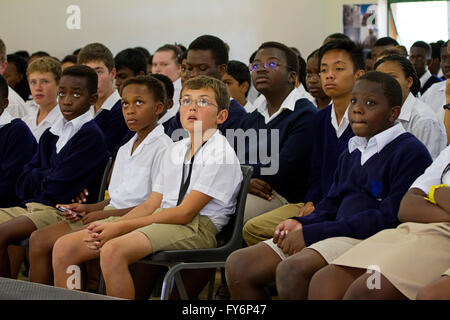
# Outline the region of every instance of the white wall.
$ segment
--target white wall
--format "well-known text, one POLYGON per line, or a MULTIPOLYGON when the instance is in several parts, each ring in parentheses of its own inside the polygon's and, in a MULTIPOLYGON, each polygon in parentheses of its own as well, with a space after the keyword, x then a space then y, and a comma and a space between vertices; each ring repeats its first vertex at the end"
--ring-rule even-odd
POLYGON ((203 34, 212 34, 221 38, 231 46, 230 58, 246 62, 251 54, 262 42, 272 40, 282 42, 290 46, 297 46, 305 57, 320 45, 328 34, 343 31, 342 22, 342 4, 377 3, 378 0, 205 0, 44 0, 1 0, 0 21, 0 36, 6 44, 8 54, 21 49, 31 52, 44 50, 57 57, 62 58, 77 48, 91 42, 101 42, 108 46, 114 54, 127 47, 144 46, 152 53, 162 44, 178 42, 187 46, 196 37, 203 34), (77 30, 69 30, 66 26, 66 21, 70 15, 65 12, 70 5, 78 5, 81 10, 81 28, 77 30))

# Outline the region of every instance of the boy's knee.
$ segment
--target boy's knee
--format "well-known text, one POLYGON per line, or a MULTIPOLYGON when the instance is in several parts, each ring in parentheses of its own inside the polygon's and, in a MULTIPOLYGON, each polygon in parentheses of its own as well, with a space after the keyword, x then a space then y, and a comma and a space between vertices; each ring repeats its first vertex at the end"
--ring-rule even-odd
POLYGON ((29 242, 29 246, 30 254, 37 253, 48 253, 50 254, 52 250, 52 246, 48 244, 48 238, 46 234, 47 233, 40 230, 36 230, 30 235, 29 242))
POLYGON ((245 247, 244 249, 240 249, 232 253, 227 259, 225 265, 225 271, 226 275, 227 283, 239 282, 244 279, 248 276, 248 256, 245 251, 250 249, 245 247))
POLYGON ((72 243, 69 239, 65 237, 60 237, 55 243, 53 247, 52 254, 52 258, 54 265, 57 265, 61 263, 61 262, 71 258, 73 256, 72 243), (58 261, 58 263, 54 262, 58 261))
POLYGON ((121 262, 124 258, 123 251, 123 246, 122 246, 115 240, 110 240, 103 245, 100 251, 100 261, 101 267, 103 271, 107 270, 109 268, 114 268, 117 262, 121 262))

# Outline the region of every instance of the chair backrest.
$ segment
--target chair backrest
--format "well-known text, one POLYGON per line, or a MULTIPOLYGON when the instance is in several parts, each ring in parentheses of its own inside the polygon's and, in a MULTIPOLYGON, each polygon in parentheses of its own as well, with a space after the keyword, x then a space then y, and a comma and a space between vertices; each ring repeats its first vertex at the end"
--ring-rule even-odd
POLYGON ((98 196, 97 202, 100 202, 104 200, 105 192, 107 187, 109 174, 113 162, 113 158, 111 157, 110 156, 106 164, 102 177, 99 191, 98 196))
POLYGON ((235 213, 230 219, 228 223, 216 237, 217 241, 217 249, 227 244, 233 247, 237 246, 240 247, 242 243, 242 235, 243 221, 246 202, 249 184, 252 176, 253 171, 253 167, 245 165, 241 165, 242 175, 243 173, 243 178, 237 198, 235 213))

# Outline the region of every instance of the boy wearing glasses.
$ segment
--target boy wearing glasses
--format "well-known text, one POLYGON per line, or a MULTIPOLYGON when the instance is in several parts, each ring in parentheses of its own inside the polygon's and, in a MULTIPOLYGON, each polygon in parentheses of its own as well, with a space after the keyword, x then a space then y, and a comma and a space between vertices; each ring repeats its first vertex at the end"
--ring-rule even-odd
POLYGON ((219 80, 205 76, 200 76, 185 82, 181 92, 180 107, 180 119, 184 128, 189 132, 189 137, 174 144, 168 148, 161 162, 159 173, 153 185, 153 190, 146 202, 112 222, 96 222, 90 225, 87 230, 80 231, 72 237, 66 236, 66 242, 56 242, 54 252, 60 252, 53 259, 55 270, 55 285, 66 286, 64 266, 83 262, 82 258, 73 258, 84 252, 89 259, 99 257, 108 295, 130 299, 135 299, 135 288, 129 269, 130 265, 152 253, 164 250, 211 248, 216 246, 216 235, 228 222, 235 209, 237 195, 242 179, 240 165, 234 151, 216 128, 227 119, 228 113, 229 96, 225 85, 219 80), (72 249, 76 246, 77 250, 68 250, 69 243, 72 249))
POLYGON ((307 190, 310 154, 312 150, 312 123, 316 108, 309 100, 303 98, 295 87, 296 77, 298 70, 298 60, 296 54, 289 48, 283 44, 275 42, 265 42, 258 48, 254 61, 250 66, 253 86, 265 97, 253 112, 246 115, 239 125, 248 136, 252 131, 256 131, 256 143, 251 143, 250 139, 246 139, 244 150, 239 150, 239 143, 236 150, 241 161, 253 166, 254 170, 247 199, 244 221, 279 207, 290 202, 302 202, 307 190), (264 153, 270 155, 270 159, 264 159, 264 153), (256 155, 258 160, 254 161, 256 155))

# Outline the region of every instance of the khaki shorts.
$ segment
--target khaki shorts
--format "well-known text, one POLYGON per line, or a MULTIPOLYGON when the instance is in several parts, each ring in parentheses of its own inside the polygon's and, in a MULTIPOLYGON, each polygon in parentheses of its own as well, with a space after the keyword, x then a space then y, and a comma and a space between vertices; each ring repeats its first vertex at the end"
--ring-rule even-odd
MULTIPOLYGON (((306 248, 312 249, 319 253, 326 261, 329 265, 334 260, 349 250, 362 241, 362 240, 355 239, 346 237, 336 237, 332 238, 329 238, 315 243, 306 248)), ((284 253, 281 248, 278 247, 277 244, 273 243, 273 239, 269 239, 263 242, 274 250, 279 256, 283 260, 288 259, 289 255, 284 253)))
MULTIPOLYGON (((164 250, 183 250, 209 248, 213 248, 217 246, 216 239, 217 230, 215 226, 208 217, 197 214, 190 223, 184 225, 170 224, 157 224, 157 223, 137 229, 140 232, 147 236, 150 241, 152 247, 152 251, 156 252, 164 250)), ((155 213, 163 209, 157 209, 154 213, 155 213)))
POLYGON ((37 229, 40 229, 57 223, 61 221, 65 221, 69 226, 72 230, 77 230, 83 226, 81 219, 73 223, 66 220, 55 207, 53 207, 39 203, 34 202, 26 203, 26 208, 18 207, 4 208, 0 209, 0 223, 3 223, 19 216, 25 216, 32 221, 35 225, 37 229))

